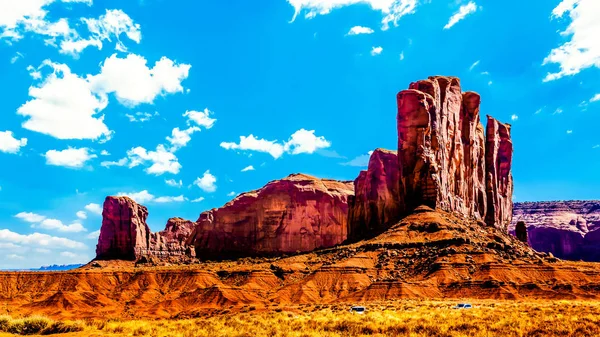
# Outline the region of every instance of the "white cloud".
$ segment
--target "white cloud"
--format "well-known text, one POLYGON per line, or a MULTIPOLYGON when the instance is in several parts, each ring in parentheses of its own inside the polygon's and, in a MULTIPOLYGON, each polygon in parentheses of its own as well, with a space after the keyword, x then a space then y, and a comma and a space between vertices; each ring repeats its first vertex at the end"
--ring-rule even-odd
POLYGON ((518 118, 518 115, 514 114, 511 116, 511 120, 514 121, 518 120, 519 116, 518 118))
POLYGON ((229 193, 228 192, 227 196, 232 197, 236 195, 236 192, 233 191, 229 193))
POLYGON ((85 18, 81 20, 86 24, 91 37, 86 39, 76 36, 68 38, 60 43, 61 53, 64 53, 77 55, 89 46, 94 46, 100 50, 102 49, 104 40, 112 41, 113 37, 116 41, 116 49, 120 51, 126 51, 127 49, 120 38, 123 34, 129 39, 139 44, 141 40, 141 34, 140 25, 135 23, 128 15, 121 10, 106 10, 106 13, 96 19, 92 18, 85 18))
POLYGON ((480 61, 481 60, 478 60, 472 64, 469 69, 469 71, 471 71, 476 67, 479 65, 480 61))
POLYGON ((572 134, 573 132, 573 130, 567 130, 566 133, 568 134, 572 134))
POLYGON ((62 232, 76 233, 83 232, 87 231, 81 224, 76 222, 72 224, 68 225, 63 224, 60 220, 52 219, 45 219, 35 226, 43 229, 52 230, 56 230, 62 232))
POLYGON ((182 195, 178 196, 165 196, 159 197, 153 200, 154 202, 159 203, 165 203, 178 202, 182 202, 186 200, 186 198, 182 195))
POLYGON ((592 67, 600 68, 600 39, 598 39, 600 32, 600 20, 596 19, 600 11, 600 2, 596 0, 564 0, 552 11, 552 18, 561 18, 568 12, 571 22, 565 31, 560 34, 565 37, 570 37, 570 40, 558 47, 553 49, 543 62, 543 66, 551 63, 559 65, 560 71, 553 73, 548 73, 544 80, 545 82, 555 80, 563 77, 578 74, 581 70, 592 67))
POLYGON ((126 158, 121 158, 120 160, 116 161, 105 161, 101 162, 101 166, 108 168, 109 168, 112 166, 117 166, 121 167, 127 165, 128 161, 128 158, 124 157, 126 158))
POLYGON ((217 188, 216 184, 217 180, 215 176, 211 174, 209 170, 207 170, 203 175, 202 177, 197 178, 194 182, 194 184, 204 191, 210 193, 214 192, 218 189, 217 188))
POLYGON ((600 144, 599 144, 597 145, 596 145, 591 148, 596 149, 600 148, 600 144))
POLYGON ((385 30, 389 28, 390 23, 396 25, 400 18, 406 15, 414 13, 419 0, 287 0, 289 4, 294 7, 295 11, 292 21, 292 23, 301 12, 305 11, 305 18, 309 19, 319 15, 324 15, 329 14, 332 10, 356 4, 368 4, 373 10, 380 11, 384 17, 382 20, 382 29, 385 30))
POLYGON ((0 152, 10 153, 14 154, 19 152, 22 147, 26 146, 28 141, 27 138, 16 139, 11 131, 0 131, 0 152))
POLYGON ((198 127, 191 127, 185 130, 181 130, 177 127, 172 130, 172 137, 166 137, 167 141, 172 145, 171 152, 173 152, 181 148, 186 146, 189 141, 191 140, 191 136, 193 133, 202 130, 198 127))
POLYGON ((46 217, 41 215, 29 212, 20 212, 22 213, 18 213, 15 217, 30 223, 37 223, 42 221, 46 219, 46 217))
POLYGON ((477 11, 477 7, 476 3, 471 1, 468 4, 460 6, 459 10, 455 13, 451 17, 448 22, 444 27, 444 29, 449 29, 457 23, 462 20, 467 16, 477 11))
POLYGON ((106 150, 102 150, 100 154, 100 155, 104 156, 108 156, 111 154, 106 150))
POLYGON ((46 234, 36 233, 25 235, 19 234, 6 229, 0 229, 0 242, 11 243, 39 248, 55 249, 59 248, 80 249, 84 249, 87 247, 82 243, 64 238, 51 236, 46 234))
POLYGON ((15 254, 9 254, 5 256, 7 257, 6 258, 13 260, 24 260, 25 258, 23 256, 15 254))
POLYGON ((88 148, 70 148, 60 151, 54 150, 50 150, 46 152, 45 156, 47 165, 60 166, 71 168, 82 168, 86 163, 88 161, 94 158, 97 158, 97 155, 90 153, 88 148))
POLYGON ((17 62, 18 60, 23 58, 24 57, 22 53, 18 52, 16 52, 15 56, 12 57, 10 61, 11 64, 13 64, 17 62))
POLYGON ((553 113, 553 115, 560 114, 564 113, 563 112, 563 109, 561 108, 557 108, 553 113))
POLYGON ((193 200, 190 202, 195 203, 201 202, 206 199, 204 197, 200 197, 198 198, 193 200))
POLYGON ((84 211, 78 211, 76 214, 76 216, 80 219, 87 219, 87 213, 84 211))
POLYGON ((305 153, 307 154, 311 154, 318 150, 330 147, 331 143, 321 136, 315 136, 315 131, 313 130, 309 131, 304 129, 300 129, 293 134, 292 135, 289 141, 285 143, 284 150, 289 153, 293 155, 305 153))
POLYGON ((182 187, 182 180, 177 181, 173 179, 168 179, 170 180, 165 180, 165 183, 170 186, 173 187, 178 187, 178 188, 182 187))
POLYGON ((33 86, 29 88, 29 95, 33 98, 18 109, 17 113, 28 118, 22 125, 25 129, 46 134, 59 139, 98 139, 102 137, 106 139, 110 139, 111 133, 103 121, 104 115, 96 116, 108 105, 106 98, 99 97, 92 92, 88 83, 85 79, 71 73, 69 67, 63 64, 59 64, 46 60, 38 69, 48 67, 52 68, 53 72, 49 74, 40 86, 33 86))
POLYGON ((141 204, 146 202, 150 202, 154 200, 155 199, 154 195, 150 194, 147 190, 142 190, 144 191, 136 192, 129 192, 131 193, 124 192, 120 192, 116 195, 121 196, 126 196, 132 199, 136 202, 141 204))
POLYGON ((87 204, 84 208, 88 211, 95 214, 100 215, 102 214, 102 208, 99 204, 93 203, 87 204))
POLYGON ((315 136, 315 130, 310 130, 300 129, 290 136, 290 138, 287 142, 281 143, 277 141, 271 141, 257 138, 251 134, 248 137, 240 136, 240 143, 238 144, 231 142, 223 142, 219 145, 226 150, 244 150, 268 153, 275 159, 279 158, 286 152, 294 155, 304 153, 311 154, 320 149, 327 148, 332 144, 321 136, 315 136))
POLYGON ((241 172, 253 171, 256 169, 251 165, 249 166, 248 166, 242 169, 241 172))
POLYGON ((405 59, 405 57, 404 52, 401 52, 399 56, 400 60, 401 61, 405 59))
POLYGON ((191 66, 187 64, 177 64, 173 61, 165 57, 156 62, 153 68, 148 68, 146 59, 139 55, 129 54, 124 58, 119 58, 115 53, 104 61, 99 75, 86 77, 94 92, 105 95, 113 92, 118 101, 125 106, 134 107, 143 103, 153 103, 156 97, 179 92, 183 92, 182 81, 188 77, 191 66))
POLYGON ((96 230, 98 231, 94 231, 90 233, 86 236, 89 239, 98 239, 100 235, 100 230, 96 230))
POLYGON ((241 135, 239 144, 231 142, 223 142, 219 145, 222 147, 229 150, 245 150, 261 152, 268 153, 273 157, 277 159, 283 155, 284 151, 284 145, 277 143, 277 141, 270 141, 263 139, 259 139, 251 134, 247 137, 241 135))
POLYGON ((366 34, 370 34, 374 33, 374 30, 368 27, 360 26, 355 26, 351 28, 347 34, 348 35, 350 36, 355 35, 366 34))
POLYGON ((127 152, 130 161, 129 166, 130 168, 145 164, 150 164, 150 166, 144 170, 149 174, 160 175, 167 173, 178 174, 181 168, 181 165, 178 161, 178 159, 175 154, 169 151, 162 144, 157 146, 156 151, 148 151, 142 147, 137 147, 132 149, 127 152))
POLYGON ((131 122, 146 122, 150 120, 154 117, 159 116, 159 115, 158 111, 153 114, 146 112, 137 112, 134 114, 125 114, 125 115, 129 120, 131 122))
POLYGON ((599 94, 597 94, 593 97, 590 99, 590 102, 595 102, 600 101, 600 92, 599 94))
POLYGON ((203 128, 209 129, 213 127, 217 120, 209 117, 214 113, 207 108, 203 111, 186 111, 183 116, 188 118, 188 125, 192 124, 192 123, 200 127, 205 127, 203 128))
POLYGON ((379 47, 372 47, 371 54, 373 56, 380 55, 382 53, 383 49, 381 46, 377 46, 379 47))

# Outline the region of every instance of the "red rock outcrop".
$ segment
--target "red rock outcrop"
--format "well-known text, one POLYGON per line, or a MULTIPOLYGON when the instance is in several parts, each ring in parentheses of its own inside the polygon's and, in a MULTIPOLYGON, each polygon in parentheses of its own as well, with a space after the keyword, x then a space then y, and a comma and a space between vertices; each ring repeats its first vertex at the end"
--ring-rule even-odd
POLYGON ((485 185, 486 176, 484 130, 480 121, 479 110, 480 98, 478 94, 472 92, 462 93, 459 78, 437 76, 411 84, 408 90, 401 91, 397 96, 398 108, 397 122, 398 132, 398 156, 400 172, 400 203, 403 210, 408 212, 421 204, 478 219, 485 219, 487 199, 485 185))
POLYGON ((193 222, 178 218, 169 219, 165 230, 157 233, 152 233, 146 222, 148 211, 146 207, 138 204, 128 197, 108 197, 104 200, 103 219, 96 251, 96 259, 114 259, 135 260, 146 257, 168 258, 186 256, 195 257, 194 248, 185 244, 194 227, 193 222))
POLYGON ((486 163, 486 179, 487 207, 486 223, 495 225, 500 228, 507 229, 512 219, 513 205, 512 197, 513 191, 513 180, 511 171, 513 148, 510 132, 511 128, 510 125, 501 123, 488 115, 486 138, 486 149, 485 153, 486 163))
POLYGON ((146 221, 148 214, 147 208, 139 204, 127 197, 112 197, 108 196, 105 200, 103 208, 103 216, 102 225, 96 251, 96 259, 125 259, 134 260, 140 257, 149 246, 150 242, 151 233, 146 221))
POLYGON ((340 244, 348 238, 348 199, 353 193, 353 182, 342 182, 317 178, 302 174, 293 174, 281 180, 272 181, 259 190, 243 193, 222 207, 202 213, 198 219, 196 227, 187 243, 195 245, 197 257, 219 259, 238 256, 257 255, 270 255, 311 251, 318 248, 330 247, 340 244))
POLYGON ((368 166, 368 170, 360 172, 359 176, 354 182, 354 196, 350 200, 350 208, 348 217, 349 229, 349 236, 354 239, 358 239, 381 232, 398 220, 400 216, 399 191, 399 177, 398 158, 396 152, 383 149, 376 149, 371 155, 368 166))
POLYGON ((527 225, 527 240, 530 246, 537 251, 551 253, 555 256, 564 259, 600 262, 600 201, 556 201, 552 202, 535 202, 515 203, 513 219, 508 231, 517 235, 517 224, 521 222, 527 225))

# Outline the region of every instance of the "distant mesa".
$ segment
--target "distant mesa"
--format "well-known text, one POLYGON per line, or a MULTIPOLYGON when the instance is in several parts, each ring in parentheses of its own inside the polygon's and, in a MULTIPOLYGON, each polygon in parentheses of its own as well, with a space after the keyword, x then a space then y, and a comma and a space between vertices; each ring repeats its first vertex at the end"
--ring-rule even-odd
POLYGON ((422 205, 481 221, 505 231, 511 221, 513 181, 511 171, 513 151, 509 125, 488 117, 486 131, 480 120, 480 96, 472 92, 462 93, 459 78, 437 76, 411 84, 397 95, 398 151, 376 149, 371 155, 367 170, 360 173, 354 182, 343 182, 317 178, 303 174, 293 174, 283 179, 274 181, 257 190, 241 194, 222 207, 203 212, 196 222, 172 217, 163 231, 152 234, 146 222, 148 209, 126 197, 107 197, 104 204, 102 226, 97 248, 97 260, 115 259, 184 262, 194 259, 224 259, 249 256, 278 255, 311 251, 369 238, 383 232, 422 205))

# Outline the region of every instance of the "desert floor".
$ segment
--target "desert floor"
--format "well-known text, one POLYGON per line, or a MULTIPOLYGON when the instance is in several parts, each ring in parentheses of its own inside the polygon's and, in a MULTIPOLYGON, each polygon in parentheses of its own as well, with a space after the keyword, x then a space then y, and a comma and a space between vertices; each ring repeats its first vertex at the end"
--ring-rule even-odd
POLYGON ((580 336, 600 336, 600 301, 490 301, 463 301, 472 304, 475 308, 467 310, 451 309, 458 302, 403 300, 366 304, 368 312, 362 315, 350 313, 348 305, 307 305, 287 307, 274 307, 267 310, 259 310, 251 306, 245 307, 242 312, 230 313, 225 309, 220 312, 194 319, 176 320, 121 321, 117 320, 55 321, 41 317, 18 319, 0 316, 0 336, 15 336, 11 332, 18 334, 36 334, 62 336, 221 336, 364 336, 580 336))

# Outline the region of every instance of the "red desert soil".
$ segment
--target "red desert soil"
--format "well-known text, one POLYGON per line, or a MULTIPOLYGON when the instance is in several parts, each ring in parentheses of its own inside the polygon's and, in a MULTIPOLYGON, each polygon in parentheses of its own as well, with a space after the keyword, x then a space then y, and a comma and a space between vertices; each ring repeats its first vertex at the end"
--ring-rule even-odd
POLYGON ((235 311, 251 305, 258 309, 301 304, 361 303, 403 298, 454 299, 462 298, 483 299, 597 299, 600 294, 600 277, 597 264, 561 261, 550 255, 536 253, 515 238, 483 223, 460 218, 450 214, 421 207, 386 232, 372 239, 306 254, 277 258, 246 258, 234 261, 206 262, 182 266, 135 266, 132 262, 110 261, 93 262, 80 269, 67 272, 0 272, 0 313, 13 316, 40 314, 58 319, 111 318, 127 319, 144 318, 179 318, 194 317, 224 309, 235 311))

